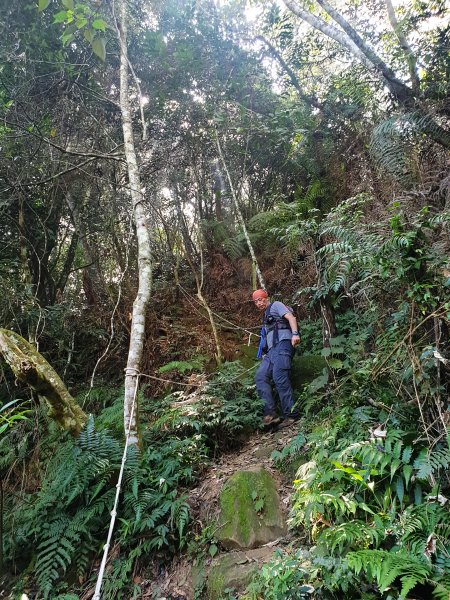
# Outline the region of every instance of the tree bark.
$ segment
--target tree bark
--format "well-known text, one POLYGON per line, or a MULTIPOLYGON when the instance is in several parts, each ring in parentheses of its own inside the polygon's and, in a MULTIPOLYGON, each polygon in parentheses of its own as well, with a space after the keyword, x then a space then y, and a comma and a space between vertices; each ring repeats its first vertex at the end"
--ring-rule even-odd
POLYGON ((394 8, 391 0, 385 0, 388 16, 393 30, 405 55, 411 80, 412 88, 416 94, 419 92, 420 82, 417 71, 417 60, 397 20, 394 8))
POLYGON ((333 39, 348 50, 352 54, 356 57, 371 71, 375 71, 375 67, 371 61, 367 58, 354 41, 349 38, 346 34, 335 27, 329 24, 324 20, 301 8, 292 0, 283 0, 283 1, 289 10, 316 29, 320 31, 329 38, 333 39))
POLYGON ((245 223, 234 188, 229 171, 226 164, 219 140, 216 130, 216 143, 221 161, 227 176, 228 181, 233 200, 233 202, 239 222, 242 228, 245 239, 252 259, 253 264, 257 274, 261 288, 266 289, 265 282, 256 257, 245 223))
POLYGON ((142 189, 133 135, 131 109, 129 98, 129 68, 127 48, 127 12, 125 0, 121 0, 119 4, 120 24, 119 36, 120 48, 120 103, 125 154, 127 165, 130 191, 133 207, 138 249, 138 268, 139 278, 138 291, 133 306, 129 349, 125 380, 124 417, 125 432, 129 432, 129 444, 139 444, 138 423, 138 412, 137 407, 132 411, 133 402, 137 402, 136 389, 145 339, 145 331, 146 311, 151 294, 152 269, 151 260, 151 245, 146 214, 144 213, 142 189))
POLYGON ((15 374, 16 378, 30 386, 49 406, 49 416, 63 428, 75 434, 79 433, 87 421, 87 416, 78 405, 68 391, 61 379, 42 355, 26 340, 14 332, 4 329, 0 329, 0 352, 15 374))
MULTIPOLYGON (((92 248, 89 242, 88 235, 80 208, 69 191, 66 196, 66 202, 71 213, 73 225, 78 235, 82 250, 86 266, 83 270, 83 286, 87 302, 90 307, 96 306, 104 300, 106 296, 104 279, 99 267, 98 257, 92 248)), ((89 186, 86 194, 86 198, 82 203, 82 209, 91 194, 91 187, 89 186)))
POLYGON ((412 90, 403 82, 397 78, 391 68, 372 50, 355 30, 337 10, 329 4, 328 0, 317 0, 318 3, 343 30, 351 41, 363 54, 376 71, 383 77, 387 85, 396 98, 403 101, 413 96, 412 90))

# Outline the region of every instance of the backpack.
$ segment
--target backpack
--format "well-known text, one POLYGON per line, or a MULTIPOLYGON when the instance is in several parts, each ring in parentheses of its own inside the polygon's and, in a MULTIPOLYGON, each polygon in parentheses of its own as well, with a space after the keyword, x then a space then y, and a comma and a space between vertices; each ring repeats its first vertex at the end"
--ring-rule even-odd
MULTIPOLYGON (((287 319, 283 317, 277 317, 269 314, 273 303, 273 301, 266 309, 263 316, 263 323, 260 334, 261 334, 261 338, 257 353, 257 357, 258 359, 268 352, 268 348, 267 337, 269 332, 273 331, 273 345, 278 344, 278 331, 281 329, 291 329, 290 325, 287 319)), ((286 305, 286 306, 293 315, 293 309, 286 305)))

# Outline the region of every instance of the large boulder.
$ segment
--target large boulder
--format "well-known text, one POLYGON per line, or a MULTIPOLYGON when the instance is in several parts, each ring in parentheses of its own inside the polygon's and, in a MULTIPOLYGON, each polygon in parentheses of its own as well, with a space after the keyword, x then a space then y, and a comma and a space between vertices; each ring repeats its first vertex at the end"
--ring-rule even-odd
POLYGON ((260 570, 262 565, 267 562, 273 557, 274 549, 265 547, 255 549, 237 552, 231 552, 223 555, 214 560, 208 572, 206 583, 207 596, 208 600, 219 600, 224 597, 226 589, 231 589, 235 592, 243 592, 250 582, 257 571, 260 570))
POLYGON ((235 472, 226 482, 220 495, 219 529, 216 535, 221 543, 226 548, 257 548, 286 534, 286 523, 280 508, 280 502, 276 484, 270 473, 262 467, 257 467, 253 470, 235 472))

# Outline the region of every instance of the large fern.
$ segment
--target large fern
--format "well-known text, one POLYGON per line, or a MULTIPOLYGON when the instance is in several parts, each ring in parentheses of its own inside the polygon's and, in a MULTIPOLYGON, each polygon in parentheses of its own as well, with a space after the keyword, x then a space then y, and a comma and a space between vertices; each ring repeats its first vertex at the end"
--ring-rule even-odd
POLYGON ((381 592, 384 592, 398 578, 401 584, 400 597, 405 598, 408 593, 418 584, 426 582, 429 578, 431 574, 431 565, 426 560, 422 560, 413 557, 408 553, 402 551, 396 552, 389 552, 385 550, 363 550, 348 553, 347 560, 350 567, 354 570, 356 574, 363 572, 370 581, 375 580, 381 592))
POLYGON ((443 146, 450 147, 450 133, 442 128, 432 115, 421 111, 414 112, 392 116, 376 126, 372 131, 370 147, 371 152, 379 166, 395 179, 405 185, 409 185, 413 182, 416 175, 414 165, 414 154, 424 133, 435 139, 440 138, 443 146))

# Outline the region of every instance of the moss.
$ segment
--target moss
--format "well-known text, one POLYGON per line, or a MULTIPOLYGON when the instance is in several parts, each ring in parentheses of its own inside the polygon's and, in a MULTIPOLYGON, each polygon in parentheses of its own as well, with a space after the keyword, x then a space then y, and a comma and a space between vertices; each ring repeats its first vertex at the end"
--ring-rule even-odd
POLYGON ((235 590, 243 590, 248 585, 258 568, 258 562, 251 562, 244 556, 240 553, 234 554, 221 556, 212 566, 208 575, 206 588, 208 600, 220 600, 225 597, 224 590, 228 588, 235 590))
POLYGON ((241 344, 237 346, 236 352, 235 359, 240 361, 242 365, 246 368, 250 368, 254 365, 256 361, 256 357, 258 346, 258 344, 255 345, 255 339, 257 338, 252 337, 252 342, 250 345, 246 344, 241 344))
POLYGON ((241 471, 236 473, 228 480, 223 489, 220 498, 220 527, 218 535, 223 544, 232 547, 255 547, 276 538, 284 532, 285 524, 279 508, 279 501, 275 483, 271 475, 263 469, 256 471, 241 471), (263 499, 263 505, 260 511, 256 511, 254 497, 256 491, 256 500, 263 499))
POLYGON ((207 584, 208 600, 219 600, 222 598, 223 592, 226 586, 225 575, 225 571, 227 567, 226 561, 221 561, 223 562, 217 564, 212 567, 209 573, 208 578, 207 584))
POLYGON ((311 355, 294 356, 292 372, 292 383, 295 390, 299 391, 306 385, 312 381, 323 372, 322 371, 326 366, 326 360, 321 356, 311 355))
POLYGON ((245 507, 246 509, 251 500, 251 492, 249 495, 249 487, 248 482, 243 473, 236 473, 225 485, 220 498, 220 505, 222 518, 221 521, 222 528, 221 535, 225 536, 229 533, 232 534, 235 526, 237 526, 243 540, 248 543, 250 535, 250 524, 247 518, 245 507), (237 523, 235 522, 237 516, 237 523))
POLYGON ((0 328, 0 352, 13 371, 16 377, 31 387, 40 397, 44 398, 49 408, 49 416, 56 421, 64 428, 78 434, 87 420, 87 416, 77 404, 68 391, 61 379, 42 355, 26 340, 14 332, 0 328))

